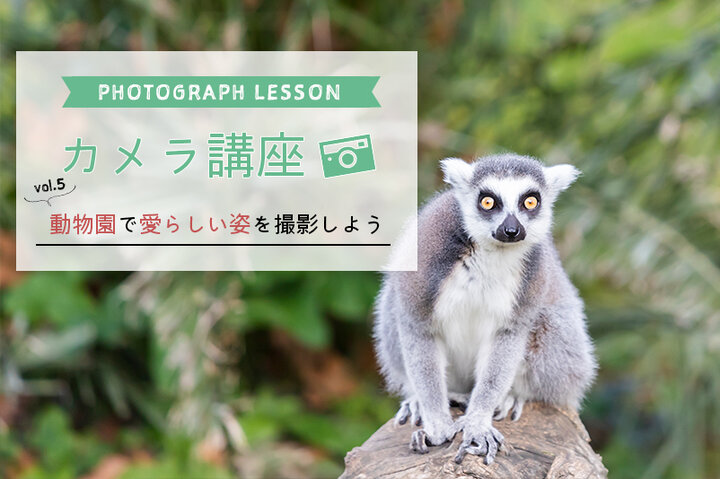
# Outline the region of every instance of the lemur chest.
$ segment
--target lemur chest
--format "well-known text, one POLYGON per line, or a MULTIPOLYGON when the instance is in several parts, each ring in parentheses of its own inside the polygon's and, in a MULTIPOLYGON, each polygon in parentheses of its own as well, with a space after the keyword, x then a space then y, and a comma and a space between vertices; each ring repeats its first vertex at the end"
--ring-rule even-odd
POLYGON ((449 389, 458 392, 469 391, 472 387, 474 372, 479 361, 486 359, 489 354, 492 340, 498 330, 506 325, 512 316, 518 292, 522 284, 523 255, 515 252, 490 253, 478 252, 458 262, 442 283, 436 299, 433 318, 437 342, 447 361, 447 376, 449 389))

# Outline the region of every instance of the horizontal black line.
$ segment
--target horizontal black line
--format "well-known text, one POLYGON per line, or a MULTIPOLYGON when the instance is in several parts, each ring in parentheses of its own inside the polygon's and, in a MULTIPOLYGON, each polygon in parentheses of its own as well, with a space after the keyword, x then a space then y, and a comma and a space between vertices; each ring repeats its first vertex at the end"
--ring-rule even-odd
POLYGON ((391 243, 305 243, 301 244, 291 243, 113 243, 86 244, 78 243, 36 243, 35 246, 42 247, 52 246, 67 247, 91 247, 98 246, 103 247, 126 246, 148 246, 152 247, 165 246, 171 246, 194 247, 201 246, 205 247, 214 246, 225 246, 240 247, 259 246, 282 247, 328 247, 362 246, 379 247, 390 247, 391 243))

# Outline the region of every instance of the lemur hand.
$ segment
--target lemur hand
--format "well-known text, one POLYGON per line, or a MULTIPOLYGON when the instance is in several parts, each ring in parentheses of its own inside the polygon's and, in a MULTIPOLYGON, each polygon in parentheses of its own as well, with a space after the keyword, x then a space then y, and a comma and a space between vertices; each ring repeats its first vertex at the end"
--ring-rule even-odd
POLYGON ((411 437, 410 446, 412 451, 424 454, 428 452, 428 446, 436 446, 453 439, 457 431, 455 424, 449 414, 437 416, 427 416, 427 414, 422 417, 423 428, 419 430, 414 431, 411 437))
POLYGON ((456 430, 463 430, 463 439, 455 459, 455 463, 461 463, 467 453, 480 456, 485 456, 484 462, 488 465, 493 462, 504 441, 503 435, 491 425, 491 416, 471 414, 460 417, 456 422, 456 430))

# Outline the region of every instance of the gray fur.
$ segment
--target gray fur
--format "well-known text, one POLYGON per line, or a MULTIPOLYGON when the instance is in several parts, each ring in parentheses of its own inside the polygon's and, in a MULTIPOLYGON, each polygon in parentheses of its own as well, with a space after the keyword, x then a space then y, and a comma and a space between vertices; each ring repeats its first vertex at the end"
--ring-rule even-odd
MULTIPOLYGON (((534 400, 577 409, 594 376, 596 368, 592 344, 586 329, 582 300, 564 272, 550 233, 552 205, 559 192, 575 179, 577 171, 569 166, 546 168, 536 160, 514 154, 479 159, 470 166, 450 159, 443 166, 451 189, 434 196, 421 210, 418 217, 418 267, 416 272, 390 272, 386 274, 376 304, 375 339, 378 359, 389 390, 404 398, 396 419, 401 425, 411 418, 424 426, 412 436, 411 449, 426 453, 428 445, 439 445, 463 430, 464 439, 456 460, 461 461, 466 453, 484 455, 487 463, 492 462, 503 438, 492 425, 492 417, 501 418, 512 411, 511 418, 518 419, 525 401, 534 400), (439 316, 454 318, 453 305, 475 304, 466 295, 480 298, 491 279, 511 276, 516 264, 520 272, 511 289, 511 314, 496 316, 469 315, 471 328, 490 328, 490 342, 477 345, 476 364, 457 364, 457 356, 448 356, 457 342, 449 335, 453 325, 439 316), (477 205, 460 204, 478 200, 478 191, 488 185, 503 185, 517 179, 516 185, 532 184, 542 198, 537 212, 523 211, 519 205, 514 212, 529 230, 535 229, 535 235, 513 244, 503 244, 487 233, 506 213, 501 209, 494 219, 476 212, 477 205), (449 415, 448 399, 467 397, 467 413, 454 423, 449 415), (463 389, 458 368, 462 366, 474 370, 471 387, 463 389), (508 271, 485 271, 488 265, 502 264, 508 257, 508 271), (449 299, 440 306, 440 297, 449 299)), ((480 305, 478 311, 492 311, 480 305)), ((458 318, 463 315, 465 310, 458 310, 458 318)))
POLYGON ((505 154, 484 158, 475 165, 472 183, 477 184, 484 178, 491 175, 503 178, 509 177, 530 176, 538 182, 541 186, 545 186, 545 178, 543 172, 543 165, 538 161, 529 157, 523 157, 512 154, 505 154))

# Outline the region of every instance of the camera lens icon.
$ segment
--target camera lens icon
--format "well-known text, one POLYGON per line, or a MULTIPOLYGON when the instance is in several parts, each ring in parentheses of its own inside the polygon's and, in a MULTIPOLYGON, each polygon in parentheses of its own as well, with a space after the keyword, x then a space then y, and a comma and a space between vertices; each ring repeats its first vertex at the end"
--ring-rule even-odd
POLYGON ((366 171, 371 171, 375 169, 375 163, 369 134, 357 136, 322 142, 319 144, 321 153, 323 172, 325 178, 346 175, 366 171))
POLYGON ((340 152, 339 157, 339 161, 341 165, 345 168, 352 168, 357 162, 357 154, 353 150, 349 149, 345 149, 340 152))

